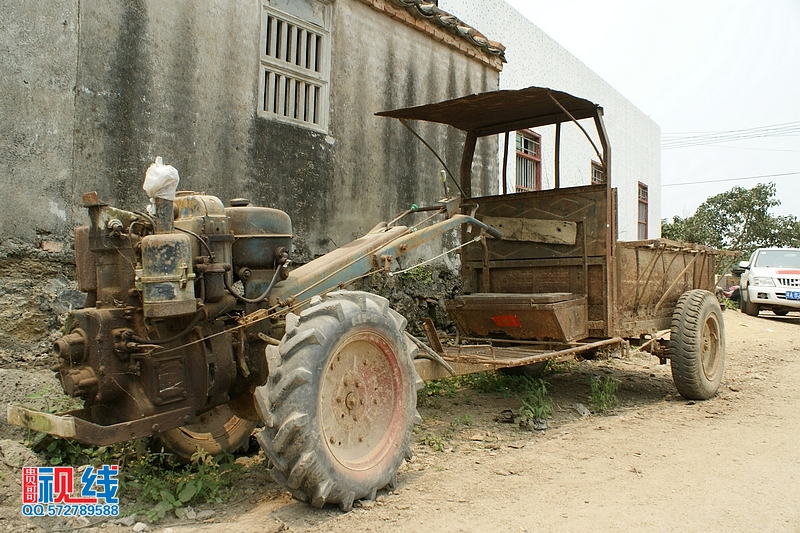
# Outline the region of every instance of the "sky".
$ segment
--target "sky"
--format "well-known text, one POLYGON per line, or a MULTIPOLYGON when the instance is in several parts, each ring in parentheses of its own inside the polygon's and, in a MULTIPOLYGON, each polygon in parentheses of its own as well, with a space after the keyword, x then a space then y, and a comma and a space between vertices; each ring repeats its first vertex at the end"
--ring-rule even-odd
POLYGON ((749 188, 759 183, 775 182, 781 206, 773 209, 773 214, 800 216, 800 0, 646 0, 506 0, 600 76, 659 125, 662 133, 662 218, 690 216, 707 197, 730 190, 734 186, 749 188), (733 180, 733 178, 769 176, 755 179, 733 180), (704 138, 689 138, 709 134, 704 138))

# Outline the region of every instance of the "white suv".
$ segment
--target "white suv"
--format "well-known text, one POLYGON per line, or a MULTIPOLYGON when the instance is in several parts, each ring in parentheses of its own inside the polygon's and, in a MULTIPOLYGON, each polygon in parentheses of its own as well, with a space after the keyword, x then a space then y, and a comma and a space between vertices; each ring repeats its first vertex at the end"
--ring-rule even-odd
POLYGON ((740 282, 740 310, 748 315, 757 316, 761 309, 771 309, 776 315, 783 316, 791 310, 800 310, 800 248, 758 248, 751 256, 749 262, 741 262, 740 266, 745 269, 740 282))

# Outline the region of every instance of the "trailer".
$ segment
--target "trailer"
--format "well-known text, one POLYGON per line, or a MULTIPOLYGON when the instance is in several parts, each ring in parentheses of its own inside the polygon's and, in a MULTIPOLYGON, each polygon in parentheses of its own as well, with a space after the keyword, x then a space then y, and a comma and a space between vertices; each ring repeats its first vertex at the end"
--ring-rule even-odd
MULTIPOLYGON (((671 364, 673 378, 678 391, 688 399, 706 399, 714 396, 722 379, 725 354, 724 325, 720 308, 713 293, 717 274, 732 263, 737 253, 659 238, 627 242, 618 240, 616 189, 611 186, 611 149, 604 125, 602 107, 587 100, 546 88, 532 87, 520 90, 485 93, 444 102, 381 113, 405 122, 413 120, 443 123, 464 131, 466 140, 460 167, 460 187, 468 197, 476 218, 504 233, 502 239, 488 239, 466 245, 461 252, 464 293, 448 304, 448 312, 458 327, 459 337, 443 343, 430 323, 424 328, 433 351, 448 364, 417 360, 417 369, 425 380, 460 373, 516 367, 534 371, 549 360, 578 355, 605 347, 626 350, 632 342, 671 364), (519 130, 555 124, 555 189, 471 198, 471 168, 477 138, 504 134, 507 155, 510 134, 519 130), (601 162, 604 184, 560 188, 559 161, 561 127, 568 122, 581 129, 601 162), (593 127, 599 146, 586 129, 593 127)), ((472 236, 464 231, 465 244, 472 236)), ((503 191, 507 180, 504 164, 503 191)))

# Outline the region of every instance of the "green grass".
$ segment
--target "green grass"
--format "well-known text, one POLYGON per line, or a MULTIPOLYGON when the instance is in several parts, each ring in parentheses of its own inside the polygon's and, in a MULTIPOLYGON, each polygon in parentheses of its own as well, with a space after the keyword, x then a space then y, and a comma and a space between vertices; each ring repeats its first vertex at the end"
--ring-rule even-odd
POLYGON ((592 376, 589 380, 590 391, 589 396, 589 402, 594 412, 599 413, 604 413, 616 406, 619 402, 616 393, 621 382, 616 378, 609 376, 606 377, 592 376))
MULTIPOLYGON (((44 455, 49 464, 72 466, 114 464, 119 465, 119 496, 131 502, 125 513, 144 513, 152 523, 172 513, 179 518, 183 516, 186 505, 224 501, 233 494, 235 482, 241 477, 243 467, 235 463, 232 455, 224 454, 215 458, 200 449, 193 455, 189 464, 182 464, 176 460, 175 456, 158 445, 158 441, 151 438, 135 440, 108 446, 95 447, 83 445, 73 440, 57 438, 44 433, 30 432, 26 444, 33 450, 44 455)), ((73 399, 54 394, 49 389, 27 397, 33 400, 43 399, 46 403, 44 411, 54 413, 62 412, 75 407, 73 399)))
MULTIPOLYGON (((521 427, 532 427, 534 423, 543 421, 551 417, 554 411, 554 404, 548 393, 549 384, 543 379, 526 376, 510 375, 499 372, 484 372, 486 373, 471 374, 427 382, 425 386, 418 394, 418 404, 425 407, 440 408, 442 398, 454 398, 459 390, 464 389, 474 390, 481 393, 496 393, 508 398, 516 398, 521 402, 518 412, 521 427)), ((473 421, 471 413, 454 419, 453 426, 466 425, 472 425, 473 421)))

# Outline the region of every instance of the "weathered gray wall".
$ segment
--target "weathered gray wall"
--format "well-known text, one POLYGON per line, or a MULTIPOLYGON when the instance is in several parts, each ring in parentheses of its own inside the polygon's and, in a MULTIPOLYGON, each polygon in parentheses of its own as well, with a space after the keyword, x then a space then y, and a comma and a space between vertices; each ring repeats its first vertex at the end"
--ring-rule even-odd
POLYGON ((11 236, 32 242, 39 236, 45 238, 47 234, 66 235, 73 224, 69 216, 69 204, 72 192, 71 176, 74 102, 77 48, 77 0, 3 0, 0 10, 0 108, 0 188, 4 194, 0 211, 0 241, 11 236))
MULTIPOLYGON (((123 207, 141 209, 147 200, 141 186, 146 168, 158 154, 180 170, 183 189, 204 191, 224 198, 248 196, 257 204, 283 208, 294 218, 297 262, 341 245, 413 203, 427 204, 442 197, 438 162, 398 122, 373 116, 374 112, 399 106, 420 104, 497 87, 498 72, 355 0, 334 1, 330 127, 327 135, 257 117, 256 104, 259 70, 260 0, 157 1, 153 0, 3 0, 0 6, 0 190, 4 192, 0 220, 0 365, 47 366, 53 361, 49 352, 67 310, 83 304, 74 280, 74 257, 69 244, 72 227, 86 220, 80 199, 82 193, 96 189, 103 199, 123 207)), ((428 124, 419 128, 457 173, 462 135, 428 124)), ((497 169, 495 142, 479 146, 474 191, 491 193, 497 169)), ((424 311, 426 305, 406 295, 404 310, 424 311)), ((439 253, 432 244, 422 255, 439 253)))
MULTIPOLYGON (((27 3, 17 0, 0 16, 7 28, 1 41, 14 52, 1 60, 12 75, 3 78, 3 86, 14 98, 8 105, 1 141, 13 149, 3 163, 3 189, 10 192, 14 210, 0 214, 0 236, 33 239, 37 230, 63 236, 84 217, 80 195, 96 189, 102 199, 122 207, 141 209, 147 200, 141 187, 146 168, 158 154, 180 171, 182 189, 208 192, 226 199, 245 195, 255 203, 285 209, 295 222, 297 259, 307 259, 341 245, 410 205, 432 203, 442 196, 438 161, 396 121, 372 115, 377 111, 438 100, 497 88, 497 71, 356 0, 337 0, 333 6, 330 122, 328 135, 257 116, 261 1, 257 0, 210 0, 201 4, 187 0, 85 0, 74 2, 27 3)), ((436 125, 418 127, 457 173, 462 135, 436 125)), ((475 192, 491 193, 496 173, 496 146, 489 141, 479 147, 475 192)))

